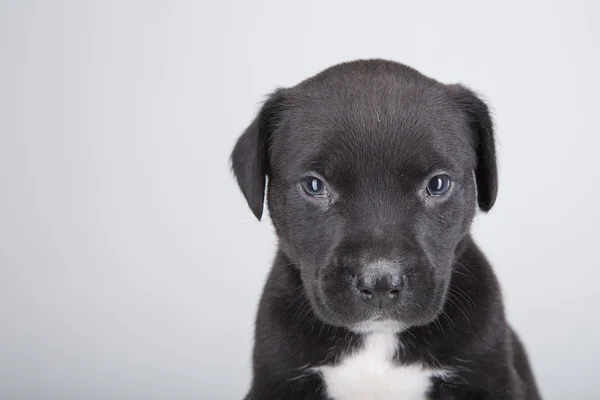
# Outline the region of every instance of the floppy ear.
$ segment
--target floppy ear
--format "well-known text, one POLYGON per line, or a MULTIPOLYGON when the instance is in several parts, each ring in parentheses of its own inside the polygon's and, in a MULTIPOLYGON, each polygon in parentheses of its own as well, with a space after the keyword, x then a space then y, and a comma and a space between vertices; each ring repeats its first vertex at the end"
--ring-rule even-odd
POLYGON ((232 170, 251 210, 259 221, 262 216, 265 192, 266 178, 268 171, 268 144, 271 133, 276 128, 281 107, 282 94, 283 90, 279 89, 270 96, 264 104, 256 117, 239 138, 235 145, 230 158, 232 170))
POLYGON ((486 212, 490 210, 496 201, 498 186, 498 177, 494 133, 493 122, 487 105, 471 90, 461 85, 450 85, 453 95, 466 117, 473 136, 473 143, 475 147, 477 161, 475 173, 478 197, 478 205, 481 210, 486 212))

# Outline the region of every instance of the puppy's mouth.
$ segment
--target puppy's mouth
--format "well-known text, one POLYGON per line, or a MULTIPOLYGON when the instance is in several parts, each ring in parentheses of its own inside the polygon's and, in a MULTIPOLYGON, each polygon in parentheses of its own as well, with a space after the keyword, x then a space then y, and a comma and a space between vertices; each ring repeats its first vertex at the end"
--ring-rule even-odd
POLYGON ((353 297, 348 293, 348 289, 337 287, 328 295, 326 290, 322 287, 323 282, 318 282, 316 290, 308 291, 313 309, 322 321, 337 326, 344 327, 350 330, 358 333, 381 332, 399 332, 403 331, 409 327, 401 318, 402 307, 382 308, 367 304, 359 297, 353 297))
POLYGON ((419 290, 415 290, 409 286, 385 305, 381 306, 370 298, 359 292, 351 280, 344 283, 342 279, 326 281, 322 280, 313 281, 307 291, 309 299, 316 314, 322 321, 335 326, 343 327, 358 333, 382 332, 391 333, 398 333, 404 331, 413 326, 427 324, 437 317, 439 311, 437 305, 440 299, 434 288, 430 288, 425 285, 418 285, 419 290))

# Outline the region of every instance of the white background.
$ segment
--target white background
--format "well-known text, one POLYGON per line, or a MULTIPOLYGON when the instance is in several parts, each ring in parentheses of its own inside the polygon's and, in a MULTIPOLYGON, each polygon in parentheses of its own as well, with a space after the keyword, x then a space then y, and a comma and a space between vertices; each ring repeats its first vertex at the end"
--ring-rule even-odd
POLYGON ((600 399, 597 368, 600 351, 598 235, 600 183, 598 168, 600 65, 600 5, 593 1, 468 2, 368 1, 198 1, 40 2, 0 1, 0 399, 241 399, 249 383, 253 320, 258 298, 275 249, 275 240, 269 219, 255 223, 229 171, 228 157, 235 140, 252 118, 265 94, 280 86, 289 86, 333 64, 356 58, 382 57, 404 62, 443 82, 463 82, 483 94, 491 104, 497 121, 501 178, 498 202, 490 214, 478 217, 474 235, 494 265, 503 286, 509 319, 525 341, 545 399, 600 399))

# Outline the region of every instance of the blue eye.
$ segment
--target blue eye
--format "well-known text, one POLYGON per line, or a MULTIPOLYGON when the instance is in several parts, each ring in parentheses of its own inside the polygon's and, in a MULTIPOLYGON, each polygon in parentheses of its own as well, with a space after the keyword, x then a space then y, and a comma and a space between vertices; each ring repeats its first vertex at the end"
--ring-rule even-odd
POLYGON ((313 177, 305 177, 301 182, 302 187, 307 194, 314 197, 321 197, 327 195, 326 187, 325 183, 321 180, 317 178, 313 177))
POLYGON ((445 194, 449 191, 451 184, 451 180, 449 176, 445 174, 440 174, 431 178, 428 183, 426 190, 428 195, 433 196, 441 196, 445 194))

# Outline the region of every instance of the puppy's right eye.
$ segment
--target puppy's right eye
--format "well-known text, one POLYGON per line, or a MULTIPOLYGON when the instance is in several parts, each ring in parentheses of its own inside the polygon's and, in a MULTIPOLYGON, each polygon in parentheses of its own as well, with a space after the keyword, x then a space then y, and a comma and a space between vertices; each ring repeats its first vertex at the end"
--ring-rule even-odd
POLYGON ((327 188, 324 182, 320 179, 315 177, 310 176, 305 178, 301 181, 302 188, 309 196, 316 197, 323 197, 327 196, 327 188))

